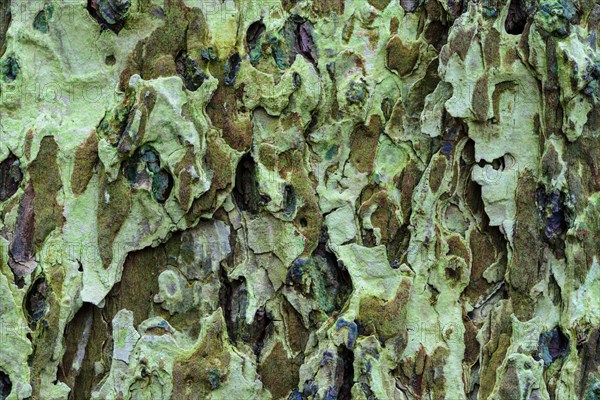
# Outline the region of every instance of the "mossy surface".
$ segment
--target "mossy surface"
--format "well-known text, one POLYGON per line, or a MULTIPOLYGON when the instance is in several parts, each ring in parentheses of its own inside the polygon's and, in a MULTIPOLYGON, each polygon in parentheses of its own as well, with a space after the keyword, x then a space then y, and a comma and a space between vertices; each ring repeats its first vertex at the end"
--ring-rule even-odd
POLYGON ((564 0, 458 1, 451 0, 201 1, 108 0, 0 1, 0 340, 0 399, 308 399, 593 400, 600 394, 600 106, 600 7, 593 2, 564 0))

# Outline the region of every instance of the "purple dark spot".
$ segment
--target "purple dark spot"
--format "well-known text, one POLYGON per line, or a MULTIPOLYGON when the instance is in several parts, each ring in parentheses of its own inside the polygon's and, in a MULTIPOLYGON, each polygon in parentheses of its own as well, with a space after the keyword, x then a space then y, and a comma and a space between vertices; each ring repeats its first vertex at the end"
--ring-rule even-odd
POLYGON ((335 360, 334 359, 334 355, 331 351, 327 350, 325 350, 323 354, 323 356, 322 360, 320 364, 320 367, 322 367, 329 361, 335 360))
POLYGON ((312 28, 308 22, 303 23, 298 25, 296 31, 296 51, 300 54, 306 58, 315 65, 317 64, 317 53, 315 44, 311 32, 312 28))
POLYGON ((9 157, 0 163, 0 201, 4 201, 13 196, 16 192, 22 179, 22 174, 19 160, 14 155, 10 155, 9 157))
POLYGON ((339 318, 336 324, 336 331, 339 331, 341 328, 346 327, 349 329, 348 340, 346 346, 349 350, 350 349, 354 346, 355 341, 357 337, 358 332, 358 328, 355 322, 349 322, 343 319, 344 318, 339 318))
POLYGON ((560 328, 556 327, 550 331, 543 332, 540 336, 538 344, 538 352, 535 356, 536 360, 542 359, 544 362, 544 367, 548 367, 553 362, 560 357, 565 357, 569 351, 569 341, 568 337, 564 335, 560 328))
POLYGON ((452 143, 448 141, 444 141, 441 149, 442 154, 446 155, 450 155, 452 152, 452 147, 453 149, 452 143))

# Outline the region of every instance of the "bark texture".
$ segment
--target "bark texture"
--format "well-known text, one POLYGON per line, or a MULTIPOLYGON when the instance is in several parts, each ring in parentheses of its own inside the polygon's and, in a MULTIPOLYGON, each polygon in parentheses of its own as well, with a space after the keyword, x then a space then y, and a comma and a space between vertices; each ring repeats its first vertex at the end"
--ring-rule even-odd
POLYGON ((0 0, 0 399, 302 399, 600 400, 600 74, 600 5, 588 0, 160 0, 0 0))

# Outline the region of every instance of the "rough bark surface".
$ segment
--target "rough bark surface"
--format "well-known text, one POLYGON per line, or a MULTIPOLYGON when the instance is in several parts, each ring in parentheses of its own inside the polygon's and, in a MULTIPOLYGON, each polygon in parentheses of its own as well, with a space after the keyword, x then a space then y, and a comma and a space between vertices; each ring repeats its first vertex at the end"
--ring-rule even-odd
POLYGON ((588 0, 256 0, 0 0, 0 399, 303 399, 600 400, 600 49, 600 5, 588 0))

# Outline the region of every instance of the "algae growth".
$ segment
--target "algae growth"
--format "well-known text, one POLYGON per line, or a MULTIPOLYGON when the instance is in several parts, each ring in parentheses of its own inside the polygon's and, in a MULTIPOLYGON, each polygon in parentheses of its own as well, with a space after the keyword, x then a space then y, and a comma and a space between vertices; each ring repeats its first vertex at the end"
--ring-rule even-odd
POLYGON ((599 4, 589 1, 553 0, 281 0, 263 1, 241 0, 1 0, 0 6, 0 399, 340 399, 559 400, 600 398, 600 106, 599 4))

